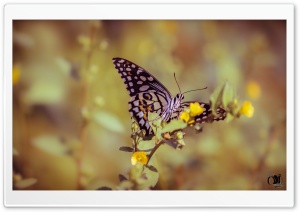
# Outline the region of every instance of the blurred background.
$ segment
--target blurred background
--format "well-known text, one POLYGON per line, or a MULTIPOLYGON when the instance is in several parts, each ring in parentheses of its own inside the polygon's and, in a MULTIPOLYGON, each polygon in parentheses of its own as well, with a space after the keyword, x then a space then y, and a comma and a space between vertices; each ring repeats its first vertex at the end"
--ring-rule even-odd
POLYGON ((161 190, 274 190, 274 186, 268 184, 268 176, 281 174, 283 186, 275 190, 286 189, 286 80, 286 21, 280 21, 105 21, 13 21, 13 189, 48 190, 94 190, 104 186, 115 188, 119 183, 118 174, 126 176, 131 167, 131 153, 118 151, 120 146, 131 146, 131 122, 128 106, 129 97, 122 80, 112 64, 112 57, 123 57, 145 68, 163 83, 174 96, 179 92, 173 76, 174 71, 182 91, 209 87, 205 90, 187 93, 184 100, 209 102, 210 95, 217 86, 227 81, 235 87, 241 103, 246 100, 251 101, 255 109, 253 118, 242 117, 229 122, 224 121, 211 124, 204 124, 203 132, 196 135, 193 129, 186 130, 185 142, 186 146, 181 150, 176 150, 166 145, 162 146, 155 155, 158 162, 159 180, 154 189, 161 190))

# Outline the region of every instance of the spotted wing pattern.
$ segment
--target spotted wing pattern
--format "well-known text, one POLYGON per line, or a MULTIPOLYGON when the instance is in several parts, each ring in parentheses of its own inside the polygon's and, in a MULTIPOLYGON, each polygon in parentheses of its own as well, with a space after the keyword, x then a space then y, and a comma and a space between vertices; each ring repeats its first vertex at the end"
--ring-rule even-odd
MULTIPOLYGON (((161 116, 162 116, 163 112, 167 110, 172 100, 172 96, 165 86, 159 82, 156 78, 144 69, 134 63, 122 58, 113 58, 113 62, 125 85, 128 91, 130 96, 129 107, 129 111, 132 117, 136 120, 139 125, 141 129, 145 130, 146 136, 152 133, 152 130, 149 124, 148 119, 148 112, 154 112, 161 116)), ((217 114, 219 114, 219 117, 213 117, 211 109, 209 104, 201 102, 199 102, 204 109, 203 113, 195 117, 195 121, 199 123, 217 121, 225 119, 226 115, 226 111, 220 108, 217 109, 217 114)), ((171 119, 178 119, 179 116, 184 107, 188 107, 191 102, 182 102, 177 110, 173 113, 168 121, 171 119)))
MULTIPOLYGON (((203 109, 204 109, 203 113, 200 114, 195 117, 195 122, 197 123, 210 122, 224 120, 226 117, 226 112, 225 110, 221 108, 217 108, 216 112, 218 116, 216 117, 212 116, 212 111, 210 105, 206 103, 202 102, 198 102, 203 109)), ((195 103, 191 101, 189 102, 185 102, 181 103, 181 108, 188 107, 190 106, 190 103, 195 103)), ((181 114, 177 114, 177 118, 179 115, 181 114)))
POLYGON ((154 76, 141 67, 129 61, 122 58, 113 58, 113 62, 125 85, 131 97, 130 101, 128 102, 129 106, 129 111, 131 115, 138 123, 141 129, 145 130, 147 135, 151 134, 152 130, 149 124, 147 116, 149 111, 154 112, 160 115, 167 109, 169 102, 173 99, 170 93, 165 86, 160 83, 154 76))

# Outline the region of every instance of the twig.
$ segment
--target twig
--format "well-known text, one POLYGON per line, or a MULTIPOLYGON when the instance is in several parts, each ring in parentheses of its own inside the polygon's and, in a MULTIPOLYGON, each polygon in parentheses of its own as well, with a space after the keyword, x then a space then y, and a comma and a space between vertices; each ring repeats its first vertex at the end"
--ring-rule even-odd
POLYGON ((148 161, 146 165, 148 165, 149 162, 151 158, 156 151, 161 145, 165 143, 164 141, 160 141, 160 143, 159 141, 157 145, 155 145, 155 146, 150 153, 148 157, 148 161))
MULTIPOLYGON (((80 138, 80 151, 78 157, 76 158, 77 168, 77 186, 78 190, 82 190, 84 187, 82 184, 81 180, 82 176, 82 162, 84 155, 85 146, 87 139, 87 121, 84 116, 82 127, 81 125, 80 138)), ((86 65, 82 73, 82 99, 81 108, 89 108, 88 97, 89 92, 89 88, 87 79, 86 74, 88 73, 91 62, 92 53, 94 49, 94 48, 91 48, 87 53, 86 56, 86 65)), ((91 46, 92 47, 94 47, 93 46, 95 42, 95 37, 97 32, 97 28, 93 25, 90 32, 91 46)))

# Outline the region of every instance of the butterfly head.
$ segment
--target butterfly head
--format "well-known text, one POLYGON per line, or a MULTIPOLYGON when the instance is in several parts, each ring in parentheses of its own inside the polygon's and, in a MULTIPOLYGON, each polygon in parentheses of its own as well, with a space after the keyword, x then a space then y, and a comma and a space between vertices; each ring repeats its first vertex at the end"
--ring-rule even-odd
POLYGON ((174 108, 176 109, 174 110, 179 109, 183 99, 184 99, 184 95, 180 93, 178 93, 173 99, 174 104, 173 102, 173 108, 174 108))
POLYGON ((178 100, 180 100, 180 101, 184 99, 184 95, 180 93, 178 93, 175 98, 178 100))

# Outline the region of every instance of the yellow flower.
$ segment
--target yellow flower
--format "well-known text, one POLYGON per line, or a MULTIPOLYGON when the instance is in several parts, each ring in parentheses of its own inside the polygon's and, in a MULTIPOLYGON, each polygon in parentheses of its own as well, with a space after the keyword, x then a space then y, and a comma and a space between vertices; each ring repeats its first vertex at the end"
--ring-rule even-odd
POLYGON ((14 65, 13 68, 13 73, 12 77, 13 85, 17 84, 20 80, 20 67, 18 65, 14 65))
POLYGON ((192 126, 195 122, 195 120, 193 119, 189 121, 188 120, 188 124, 192 126))
POLYGON ((203 113, 204 109, 202 108, 198 102, 194 102, 196 103, 191 103, 190 106, 190 115, 194 117, 195 116, 199 115, 199 114, 203 113))
POLYGON ((255 81, 251 81, 247 83, 247 93, 250 98, 255 99, 259 99, 259 98, 261 95, 261 89, 260 85, 256 82, 255 81))
POLYGON ((189 113, 188 113, 184 111, 184 112, 181 113, 180 118, 182 120, 187 123, 189 121, 190 117, 189 113))
POLYGON ((132 165, 136 165, 139 162, 145 165, 147 164, 148 160, 148 158, 146 152, 134 152, 131 158, 131 161, 132 165))
POLYGON ((242 115, 244 115, 250 118, 253 116, 254 112, 254 108, 251 103, 250 101, 245 101, 240 110, 239 109, 239 114, 242 115))

